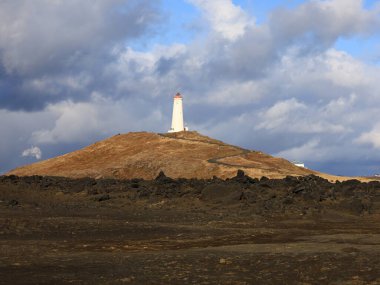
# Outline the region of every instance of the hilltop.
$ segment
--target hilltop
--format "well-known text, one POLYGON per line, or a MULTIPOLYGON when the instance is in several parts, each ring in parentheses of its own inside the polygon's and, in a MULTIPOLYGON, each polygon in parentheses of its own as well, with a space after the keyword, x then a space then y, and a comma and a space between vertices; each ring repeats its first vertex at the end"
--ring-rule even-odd
POLYGON ((263 176, 271 178, 281 178, 289 175, 300 176, 319 173, 299 167, 284 159, 276 158, 262 152, 250 150, 227 144, 192 131, 167 134, 161 134, 142 132, 135 132, 117 135, 95 143, 82 149, 60 156, 15 169, 6 174, 8 175, 29 176, 33 175, 50 176, 59 176, 73 178, 89 177, 94 178, 110 178, 123 179, 138 178, 151 179, 156 177, 161 170, 168 176, 175 178, 211 178, 215 176, 222 178, 229 178, 235 176, 238 169, 243 169, 248 176, 259 178, 263 176))

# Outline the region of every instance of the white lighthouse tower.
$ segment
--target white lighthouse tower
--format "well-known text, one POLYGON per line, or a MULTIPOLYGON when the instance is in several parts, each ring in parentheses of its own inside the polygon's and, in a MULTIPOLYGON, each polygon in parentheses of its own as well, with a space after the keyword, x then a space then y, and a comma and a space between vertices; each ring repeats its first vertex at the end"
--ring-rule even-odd
POLYGON ((183 112, 183 107, 182 103, 183 99, 180 93, 177 93, 174 97, 173 107, 172 122, 170 130, 168 131, 169 133, 185 131, 188 129, 184 127, 183 112))

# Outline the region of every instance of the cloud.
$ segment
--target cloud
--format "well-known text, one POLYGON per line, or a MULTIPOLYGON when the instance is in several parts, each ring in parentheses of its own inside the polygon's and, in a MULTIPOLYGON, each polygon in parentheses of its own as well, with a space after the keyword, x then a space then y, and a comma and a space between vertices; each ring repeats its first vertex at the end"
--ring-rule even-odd
POLYGON ((187 0, 196 6, 201 9, 204 14, 204 16, 210 23, 213 30, 224 38, 230 40, 235 40, 239 37, 243 35, 247 26, 253 24, 253 19, 248 16, 240 7, 235 5, 229 0, 187 0))
POLYGON ((12 73, 46 72, 48 68, 70 68, 79 64, 83 64, 82 60, 86 60, 86 54, 101 52, 122 40, 135 37, 144 32, 150 21, 156 17, 155 13, 152 9, 152 1, 134 1, 106 0, 94 1, 86 0, 78 2, 74 0, 60 1, 38 0, 32 2, 25 0, 17 1, 2 1, 0 5, 0 16, 2 28, 0 32, 0 45, 2 52, 2 61, 6 71, 12 73))
POLYGON ((67 100, 82 101, 89 100, 90 93, 98 89, 106 90, 112 86, 113 80, 101 73, 109 62, 116 60, 113 50, 118 47, 150 33, 150 25, 160 20, 161 14, 156 1, 148 0, 123 0, 77 1, 73 0, 61 1, 37 0, 32 2, 25 0, 17 1, 0 1, 0 79, 0 108, 32 110, 43 109, 47 104, 67 100))
MULTIPOLYGON (((300 102, 294 98, 290 99, 276 102, 273 106, 259 113, 258 119, 259 123, 256 124, 256 129, 261 130, 261 129, 273 132, 285 132, 297 134, 298 133, 304 134, 323 133, 333 133, 335 134, 344 132, 348 130, 343 125, 327 121, 320 109, 315 109, 315 106, 310 106, 300 102)), ((330 102, 329 105, 334 103, 330 102)))
POLYGON ((316 45, 316 47, 326 47, 330 46, 340 37, 348 37, 356 35, 367 35, 376 32, 380 24, 379 15, 379 9, 367 10, 363 7, 363 0, 328 0, 326 1, 306 1, 295 9, 286 9, 288 8, 277 9, 271 14, 270 24, 271 30, 279 42, 294 42, 306 46, 316 45))
POLYGON ((359 144, 370 145, 375 148, 378 149, 380 148, 380 125, 378 124, 376 124, 376 125, 371 131, 362 133, 355 141, 355 142, 359 144))
POLYGON ((322 155, 321 151, 318 148, 320 141, 316 139, 313 139, 300 146, 298 146, 276 153, 275 156, 289 158, 287 159, 294 160, 300 160, 302 161, 306 160, 311 159, 315 160, 322 155))
POLYGON ((142 113, 144 106, 137 102, 132 100, 126 100, 114 101, 99 94, 92 94, 92 100, 89 102, 75 103, 71 101, 67 101, 52 105, 47 108, 50 117, 53 118, 54 125, 50 127, 34 131, 31 136, 31 142, 38 144, 54 144, 76 142, 87 142, 92 139, 101 138, 133 130, 156 130, 159 125, 164 126, 162 115, 159 110, 146 114, 142 113))
POLYGON ((265 121, 258 125, 258 128, 272 129, 277 127, 285 122, 293 112, 298 111, 296 110, 306 109, 305 105, 299 102, 295 98, 291 98, 291 99, 283 101, 277 102, 271 107, 265 111, 261 113, 260 117, 262 117, 265 121))
POLYGON ((23 151, 22 154, 23 157, 27 157, 29 156, 34 157, 38 160, 40 160, 42 157, 42 153, 40 148, 35 146, 30 147, 30 148, 23 151))

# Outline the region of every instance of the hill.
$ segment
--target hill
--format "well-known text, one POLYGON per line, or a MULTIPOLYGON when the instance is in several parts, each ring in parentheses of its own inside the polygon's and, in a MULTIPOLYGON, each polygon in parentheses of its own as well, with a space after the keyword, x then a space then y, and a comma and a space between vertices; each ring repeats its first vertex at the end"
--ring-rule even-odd
POLYGON ((161 170, 168 176, 175 178, 210 178, 214 176, 222 178, 227 178, 235 176, 238 169, 242 169, 248 175, 252 177, 258 177, 266 176, 270 178, 280 178, 289 175, 299 176, 319 173, 310 170, 298 167, 284 159, 276 158, 261 152, 250 150, 227 144, 200 134, 196 132, 184 132, 168 134, 161 134, 141 132, 117 135, 96 143, 84 148, 67 154, 15 169, 6 174, 22 176, 40 175, 45 176, 60 176, 74 178, 86 177, 99 178, 115 178, 119 179, 138 178, 151 179, 156 177, 161 170))

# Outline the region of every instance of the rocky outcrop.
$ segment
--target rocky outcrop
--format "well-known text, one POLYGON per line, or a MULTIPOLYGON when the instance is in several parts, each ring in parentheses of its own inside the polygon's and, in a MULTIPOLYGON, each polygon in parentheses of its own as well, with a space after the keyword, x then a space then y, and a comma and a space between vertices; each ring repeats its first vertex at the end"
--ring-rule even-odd
MULTIPOLYGON (((334 211, 347 214, 358 215, 380 213, 380 182, 361 183, 358 179, 332 183, 327 180, 314 175, 300 177, 288 176, 283 179, 270 179, 266 178, 258 179, 251 178, 241 171, 233 178, 224 180, 219 178, 205 179, 174 179, 167 177, 163 171, 153 180, 134 179, 126 180, 84 178, 80 179, 70 179, 58 177, 51 177, 33 176, 29 177, 5 176, 0 177, 0 190, 4 188, 21 189, 27 189, 31 191, 49 191, 65 193, 82 193, 88 196, 90 200, 105 203, 112 200, 116 201, 122 197, 132 202, 155 203, 159 201, 172 201, 176 207, 189 207, 191 201, 199 201, 204 205, 214 205, 225 209, 229 207, 243 209, 257 215, 269 216, 284 215, 322 215, 327 211, 334 211)), ((23 205, 23 201, 19 199, 14 201, 5 201, 12 207, 23 205)))

